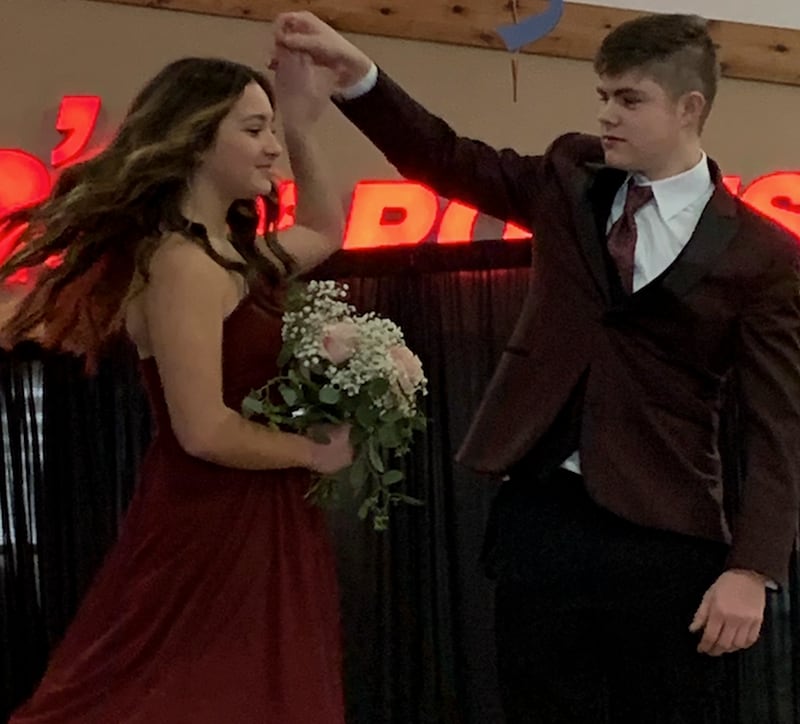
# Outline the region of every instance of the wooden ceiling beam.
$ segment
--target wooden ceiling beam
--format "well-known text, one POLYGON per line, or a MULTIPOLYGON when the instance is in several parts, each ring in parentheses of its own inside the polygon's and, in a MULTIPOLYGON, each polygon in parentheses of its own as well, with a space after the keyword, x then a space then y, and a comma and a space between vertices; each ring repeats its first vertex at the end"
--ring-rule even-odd
MULTIPOLYGON (((311 10, 340 31, 496 49, 505 47, 493 28, 512 21, 510 0, 93 0, 93 1, 231 17, 268 22, 284 11, 311 10)), ((711 21, 711 32, 719 47, 723 75, 734 78, 800 85, 800 30, 777 28, 724 21, 711 21)), ((550 35, 525 48, 521 52, 585 60, 591 59, 604 36, 620 23, 643 14, 636 11, 567 2, 562 20, 550 35)), ((548 0, 517 0, 518 15, 522 18, 544 11, 548 0)))

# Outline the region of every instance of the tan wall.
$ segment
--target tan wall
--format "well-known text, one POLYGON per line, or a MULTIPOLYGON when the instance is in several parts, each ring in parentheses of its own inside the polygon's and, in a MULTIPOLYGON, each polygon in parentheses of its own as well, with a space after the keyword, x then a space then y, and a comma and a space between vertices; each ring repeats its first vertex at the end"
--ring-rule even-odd
MULTIPOLYGON (((66 93, 101 94, 105 104, 98 133, 108 135, 119 120, 133 94, 145 80, 171 59, 192 54, 225 56, 259 67, 268 53, 269 26, 253 22, 76 0, 0 0, 0 147, 22 147, 45 159, 59 138, 52 126, 59 100, 66 93)), ((520 98, 512 103, 509 56, 502 52, 362 36, 354 39, 419 100, 448 119, 460 132, 530 152, 541 150, 556 135, 566 130, 594 130, 594 77, 589 63, 531 56, 520 56, 520 98)), ((707 151, 719 160, 726 172, 740 174, 747 180, 773 170, 800 170, 800 87, 725 80, 707 131, 707 151)), ((325 122, 324 134, 343 194, 360 178, 390 178, 395 175, 379 155, 333 110, 325 122)))

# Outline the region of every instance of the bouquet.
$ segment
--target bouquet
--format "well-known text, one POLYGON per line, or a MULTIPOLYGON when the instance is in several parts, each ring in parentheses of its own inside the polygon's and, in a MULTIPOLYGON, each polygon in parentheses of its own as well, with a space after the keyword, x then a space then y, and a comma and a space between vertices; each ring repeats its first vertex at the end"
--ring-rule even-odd
POLYGON ((323 506, 339 501, 342 487, 349 487, 361 501, 358 514, 361 519, 371 516, 375 530, 385 530, 388 526, 390 506, 402 502, 420 506, 422 502, 401 492, 398 485, 405 477, 397 465, 409 449, 415 432, 425 430, 426 419, 420 407, 423 396, 427 394, 427 382, 419 359, 405 345, 402 331, 395 323, 372 313, 360 314, 346 301, 348 286, 327 280, 295 285, 288 293, 282 328, 283 346, 278 359, 280 375, 247 396, 243 403, 243 413, 248 417, 258 416, 274 428, 304 433, 318 429, 320 425, 350 423, 354 455, 353 464, 336 475, 317 475, 306 497, 323 506))

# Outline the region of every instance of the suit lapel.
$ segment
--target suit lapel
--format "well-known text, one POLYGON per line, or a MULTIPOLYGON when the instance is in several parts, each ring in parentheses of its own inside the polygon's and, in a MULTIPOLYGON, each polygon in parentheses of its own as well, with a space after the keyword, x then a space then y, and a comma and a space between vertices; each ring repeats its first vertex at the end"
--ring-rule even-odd
POLYGON ((573 188, 573 216, 580 249, 588 268, 604 299, 608 302, 612 299, 612 290, 609 277, 608 258, 605 242, 605 227, 615 195, 628 174, 601 164, 586 163, 584 173, 578 175, 578 179, 573 188))
POLYGON ((677 258, 653 284, 673 295, 679 297, 685 295, 712 267, 721 254, 725 251, 738 230, 739 223, 734 199, 722 185, 715 165, 711 172, 717 171, 716 188, 709 202, 703 212, 692 236, 677 258))

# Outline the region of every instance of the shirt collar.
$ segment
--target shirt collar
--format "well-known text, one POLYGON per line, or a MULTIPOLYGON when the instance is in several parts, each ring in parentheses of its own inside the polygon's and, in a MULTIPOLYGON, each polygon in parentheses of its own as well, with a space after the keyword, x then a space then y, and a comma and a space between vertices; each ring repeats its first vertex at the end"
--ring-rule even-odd
POLYGON ((701 198, 713 185, 706 153, 703 151, 701 159, 694 167, 677 175, 656 181, 651 181, 642 175, 637 173, 631 175, 637 184, 650 185, 657 205, 662 218, 667 221, 701 198))

